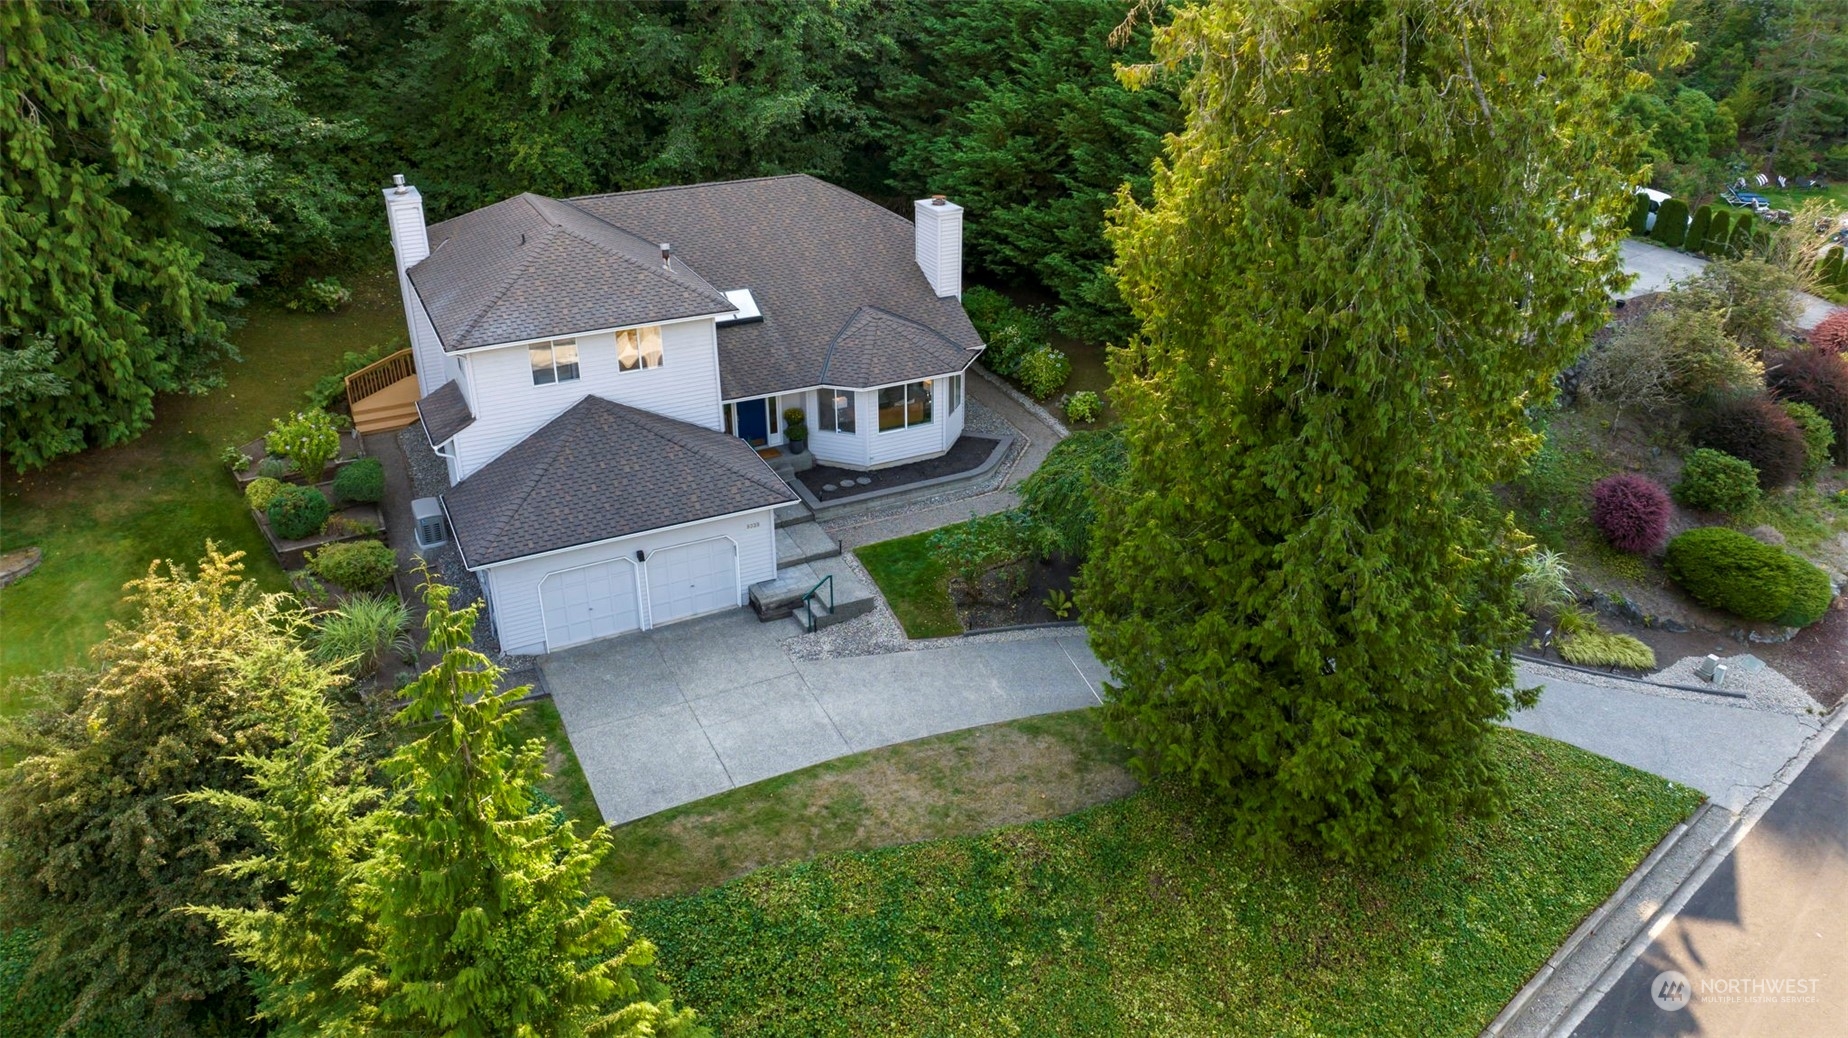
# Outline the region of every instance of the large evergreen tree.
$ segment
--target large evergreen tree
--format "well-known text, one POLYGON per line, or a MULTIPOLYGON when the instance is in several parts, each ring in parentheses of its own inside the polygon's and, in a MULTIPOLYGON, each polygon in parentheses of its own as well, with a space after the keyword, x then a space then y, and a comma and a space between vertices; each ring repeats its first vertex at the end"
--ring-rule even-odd
POLYGON ((1106 498, 1082 595, 1095 648, 1116 672, 1107 718, 1146 772, 1179 776, 1225 802, 1241 836, 1259 844, 1311 843, 1342 859, 1386 856, 1432 846, 1459 812, 1492 805, 1498 780, 1483 746, 1491 725, 1517 701, 1508 649, 1526 629, 1511 588, 1523 539, 1488 488, 1513 474, 1534 443, 1523 411, 1551 397, 1551 378, 1585 346, 1620 278, 1617 254, 1635 145, 1616 131, 1616 100, 1639 84, 1624 55, 1665 47, 1665 4, 1601 0, 1543 0, 1533 3, 1226 0, 1180 9, 1156 41, 1159 68, 1195 70, 1183 94, 1188 123, 1157 172, 1152 206, 1123 195, 1113 230, 1121 289, 1142 322, 1142 337, 1114 358, 1115 396, 1131 447, 1130 489, 1106 498))
POLYGON ((624 911, 588 892, 589 875, 610 848, 606 829, 585 838, 534 794, 542 769, 543 743, 513 744, 509 726, 524 688, 497 691, 500 670, 469 644, 478 608, 451 609, 451 589, 430 583, 426 588, 428 642, 441 661, 407 690, 410 701, 398 720, 426 733, 384 762, 392 789, 373 791, 353 768, 356 746, 333 747, 325 708, 310 698, 296 697, 297 741, 266 759, 243 755, 257 793, 199 795, 262 835, 262 853, 222 870, 282 893, 271 905, 197 909, 223 927, 227 941, 258 974, 259 1014, 286 1035, 443 1035, 461 1038, 684 1035, 696 1032, 692 1012, 674 1009, 647 974, 654 946, 631 936, 624 911))
POLYGON ((237 754, 269 755, 290 736, 283 705, 294 694, 320 695, 338 676, 309 662, 297 639, 304 621, 276 596, 260 596, 238 576, 242 563, 209 547, 196 575, 155 569, 128 587, 138 613, 94 651, 100 669, 41 679, 53 698, 46 710, 12 722, 9 735, 20 758, 0 779, 0 904, 7 926, 33 926, 42 938, 31 982, 75 988, 71 1022, 124 1017, 149 1036, 188 1034, 205 1021, 236 1024, 249 1007, 243 972, 203 921, 178 911, 188 904, 249 905, 257 893, 215 869, 255 847, 256 831, 208 807, 175 798, 200 789, 250 790, 243 769, 228 758, 237 754))
POLYGON ((0 257, 0 348, 23 349, 32 336, 49 336, 52 354, 37 372, 54 376, 58 391, 19 394, 0 406, 0 451, 22 471, 84 447, 119 444, 139 433, 151 420, 156 392, 199 389, 212 382, 212 364, 229 350, 211 306, 229 298, 232 286, 203 272, 203 234, 172 183, 192 121, 191 83, 177 48, 201 0, 129 0, 92 6, 83 0, 24 0, 0 5, 0 257))

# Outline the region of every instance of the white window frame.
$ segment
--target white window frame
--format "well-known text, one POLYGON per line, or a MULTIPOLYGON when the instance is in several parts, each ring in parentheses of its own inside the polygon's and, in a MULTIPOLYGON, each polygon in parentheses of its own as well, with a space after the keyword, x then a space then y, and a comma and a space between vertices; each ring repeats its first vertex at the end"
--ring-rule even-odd
POLYGON ((910 382, 886 386, 875 391, 875 425, 879 425, 884 408, 879 405, 879 394, 892 389, 902 389, 905 402, 901 412, 903 424, 892 428, 877 428, 878 432, 883 434, 900 432, 929 425, 934 423, 936 407, 935 379, 928 378, 910 382), (910 402, 913 389, 920 386, 925 387, 926 398, 929 409, 927 416, 921 421, 915 422, 910 421, 910 402))
POLYGON ((577 381, 582 377, 581 359, 575 337, 550 340, 528 345, 529 365, 535 387, 539 387, 577 381), (560 361, 559 353, 569 350, 570 360, 560 361), (543 350, 546 365, 541 366, 537 359, 543 350), (561 367, 568 367, 570 372, 568 377, 561 372, 561 367), (542 381, 538 375, 545 372, 551 376, 542 381))
POLYGON ((626 329, 614 333, 619 372, 654 370, 664 366, 664 351, 662 330, 659 324, 626 329), (635 355, 633 361, 624 357, 625 342, 630 343, 635 355))
POLYGON ((947 397, 949 397, 948 414, 952 416, 958 412, 962 403, 963 383, 964 375, 960 373, 948 377, 947 397))
POLYGON ((817 389, 817 428, 821 431, 851 436, 857 434, 857 391, 849 388, 822 386, 817 389), (846 418, 847 428, 840 428, 840 419, 843 414, 846 418), (845 400, 844 406, 837 406, 840 400, 845 400))

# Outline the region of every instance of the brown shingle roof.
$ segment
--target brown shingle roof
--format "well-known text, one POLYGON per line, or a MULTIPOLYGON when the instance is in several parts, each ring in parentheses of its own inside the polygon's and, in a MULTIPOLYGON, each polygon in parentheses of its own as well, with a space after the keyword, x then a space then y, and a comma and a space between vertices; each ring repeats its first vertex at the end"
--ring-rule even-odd
POLYGON ((962 370, 974 356, 938 332, 871 306, 857 309, 827 349, 817 383, 859 388, 888 385, 930 375, 962 370))
POLYGON ((468 566, 480 566, 717 516, 796 501, 796 495, 742 439, 589 395, 447 492, 443 500, 468 566))
POLYGON ((457 382, 450 381, 416 402, 416 407, 428 440, 433 448, 440 446, 471 425, 475 419, 457 382))
POLYGON ((531 194, 523 194, 427 228, 431 254, 408 270, 410 278, 446 351, 730 311, 732 305, 677 254, 670 270, 661 263, 658 242, 640 238, 570 204, 531 194))
POLYGON ((674 243, 674 251, 720 289, 750 288, 764 320, 717 329, 723 398, 735 399, 824 384, 866 387, 962 370, 983 346, 956 297, 938 298, 914 260, 914 224, 861 197, 808 175, 794 175, 573 198, 574 206, 649 239, 674 243), (841 340, 853 334, 856 357, 874 331, 887 335, 894 355, 874 365, 869 355, 863 371, 839 358, 841 340), (895 320, 848 328, 870 306, 895 320), (927 345, 916 331, 901 330, 899 321, 936 334, 927 345), (941 351, 937 339, 961 353, 941 351), (831 374, 833 363, 844 363, 840 374, 831 374))

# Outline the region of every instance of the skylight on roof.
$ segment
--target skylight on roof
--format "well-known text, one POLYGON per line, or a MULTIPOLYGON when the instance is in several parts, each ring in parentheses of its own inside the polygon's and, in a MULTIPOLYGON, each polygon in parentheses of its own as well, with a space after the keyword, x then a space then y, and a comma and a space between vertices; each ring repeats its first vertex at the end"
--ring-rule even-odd
POLYGON ((716 321, 717 326, 722 327, 760 321, 764 318, 749 288, 726 291, 723 293, 734 307, 735 312, 716 321))

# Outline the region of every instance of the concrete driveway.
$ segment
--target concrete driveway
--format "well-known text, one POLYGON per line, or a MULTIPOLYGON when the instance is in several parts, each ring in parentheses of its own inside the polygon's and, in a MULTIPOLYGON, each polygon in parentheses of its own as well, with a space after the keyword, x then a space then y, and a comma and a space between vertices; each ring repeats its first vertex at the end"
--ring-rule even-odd
POLYGON ((542 658, 539 666, 606 823, 618 824, 734 788, 862 750, 1005 720, 1097 705, 1105 670, 1090 652, 1082 632, 1057 630, 1024 640, 960 639, 885 655, 817 661, 793 661, 781 646, 790 626, 760 623, 749 611, 737 610, 558 652, 542 658))
POLYGON ((1822 719, 1750 709, 1718 696, 1709 700, 1674 698, 1640 691, 1585 685, 1517 666, 1517 679, 1521 685, 1546 685, 1537 707, 1516 713, 1507 722, 1511 727, 1551 737, 1701 790, 1720 805, 1736 813, 1774 779, 1780 769, 1801 751, 1806 740, 1823 725, 1822 719))
MULTIPOLYGON (((1675 283, 1689 281, 1706 266, 1708 261, 1675 250, 1627 237, 1619 243, 1624 269, 1635 276, 1633 282, 1619 297, 1627 300, 1648 293, 1664 291, 1675 283)), ((1802 310, 1793 323, 1801 330, 1811 330, 1839 306, 1809 293, 1793 292, 1802 310)))

